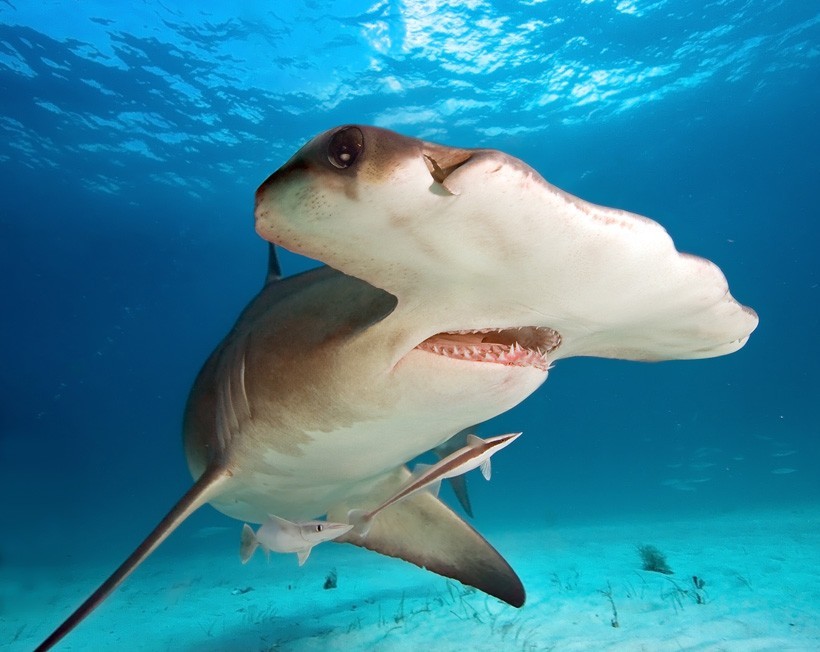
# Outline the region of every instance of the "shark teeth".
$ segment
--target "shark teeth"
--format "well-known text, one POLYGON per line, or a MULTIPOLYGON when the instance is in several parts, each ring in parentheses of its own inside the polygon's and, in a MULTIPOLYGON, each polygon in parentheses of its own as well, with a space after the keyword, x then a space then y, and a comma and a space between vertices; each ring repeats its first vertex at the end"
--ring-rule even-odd
POLYGON ((449 358, 474 362, 492 363, 510 366, 531 367, 545 371, 550 367, 548 355, 560 345, 560 335, 552 329, 536 327, 518 327, 507 329, 471 329, 448 331, 432 336, 420 344, 415 348, 449 358))

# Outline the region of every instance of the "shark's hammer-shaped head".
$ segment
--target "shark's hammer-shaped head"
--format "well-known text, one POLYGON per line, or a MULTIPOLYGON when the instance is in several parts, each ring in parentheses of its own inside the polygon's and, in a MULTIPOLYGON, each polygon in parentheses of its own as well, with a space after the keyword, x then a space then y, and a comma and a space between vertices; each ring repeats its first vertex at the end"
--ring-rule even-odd
POLYGON ((522 161, 495 150, 452 148, 402 136, 380 128, 348 125, 320 133, 261 185, 256 194, 256 229, 262 237, 388 291, 398 298, 397 313, 414 316, 419 328, 409 335, 406 348, 477 360, 506 349, 502 363, 546 369, 549 361, 578 354, 644 360, 710 357, 740 349, 758 322, 754 312, 733 300, 722 272, 708 260, 678 252, 666 231, 658 223, 641 216, 588 203, 551 185, 522 161))
POLYGON ((496 263, 503 264, 488 229, 493 227, 478 214, 473 228, 465 221, 461 205, 456 202, 458 187, 448 185, 462 167, 483 151, 440 146, 373 127, 347 126, 320 134, 263 183, 256 194, 256 228, 263 238, 308 256, 397 296, 405 340, 397 343, 391 366, 410 353, 422 351, 460 360, 495 363, 527 369, 530 376, 520 400, 546 378, 549 352, 561 342, 556 331, 528 323, 525 316, 511 320, 502 303, 497 304, 490 279, 497 274, 496 263), (490 288, 485 297, 481 287, 490 288))

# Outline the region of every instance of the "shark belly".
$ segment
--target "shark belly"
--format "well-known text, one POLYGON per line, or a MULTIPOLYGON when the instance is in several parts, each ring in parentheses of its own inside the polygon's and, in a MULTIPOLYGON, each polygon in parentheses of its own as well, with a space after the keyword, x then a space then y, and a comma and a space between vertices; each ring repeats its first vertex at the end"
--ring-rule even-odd
POLYGON ((396 470, 417 456, 437 446, 465 427, 501 414, 523 400, 545 381, 547 372, 537 369, 451 360, 418 350, 410 353, 385 377, 357 382, 354 374, 338 387, 322 387, 325 397, 336 396, 346 409, 340 409, 329 397, 321 412, 344 414, 333 428, 301 429, 295 446, 286 448, 275 445, 278 441, 293 439, 293 432, 276 432, 280 426, 257 421, 249 423, 233 440, 228 466, 236 470, 224 492, 210 503, 229 517, 260 524, 271 514, 298 521, 324 515, 340 504, 354 502, 378 492, 378 486, 396 470), (348 412, 355 401, 355 418, 348 412))
POLYGON ((186 454, 192 475, 198 478, 207 468, 221 467, 231 473, 220 492, 209 501, 216 509, 234 518, 261 524, 271 514, 297 521, 324 515, 340 504, 374 494, 374 488, 412 459, 442 443, 458 431, 501 414, 526 398, 547 379, 546 368, 460 359, 431 352, 417 346, 431 335, 428 313, 417 306, 397 305, 392 295, 327 267, 267 287, 250 305, 231 332, 203 367, 191 392, 184 425, 186 454), (322 320, 314 319, 317 304, 323 306, 322 320))

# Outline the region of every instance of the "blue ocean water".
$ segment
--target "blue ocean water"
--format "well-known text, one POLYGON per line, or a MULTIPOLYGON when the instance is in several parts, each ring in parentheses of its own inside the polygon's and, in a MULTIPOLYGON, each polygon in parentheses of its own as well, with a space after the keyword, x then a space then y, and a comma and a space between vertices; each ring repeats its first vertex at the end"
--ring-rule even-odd
MULTIPOLYGON (((252 228, 254 189, 310 137, 338 123, 366 123, 454 146, 497 148, 525 160, 553 184, 588 200, 650 216, 666 227, 680 249, 712 259, 724 270, 734 296, 760 313, 761 325, 741 352, 712 360, 646 364, 590 359, 561 360, 537 394, 482 429, 483 435, 522 430, 525 435, 498 460, 491 486, 472 481, 473 500, 484 524, 603 519, 624 515, 711 514, 758 506, 815 506, 820 498, 820 230, 816 200, 820 171, 820 13, 812 2, 651 0, 409 1, 246 3, 237 8, 218 3, 76 3, 5 0, 0 5, 0 271, 2 275, 0 457, 3 534, 29 532, 28 556, 59 563, 104 539, 136 542, 191 483, 180 446, 180 423, 186 397, 198 369, 264 280, 267 249, 252 228)), ((315 265, 285 251, 281 261, 287 275, 315 265)), ((225 516, 200 514, 199 523, 225 523, 225 516)))

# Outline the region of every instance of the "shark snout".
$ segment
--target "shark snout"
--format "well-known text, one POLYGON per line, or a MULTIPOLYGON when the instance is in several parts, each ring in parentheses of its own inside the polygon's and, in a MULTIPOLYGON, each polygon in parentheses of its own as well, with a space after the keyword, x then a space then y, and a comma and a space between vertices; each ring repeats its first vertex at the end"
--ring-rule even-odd
POLYGON ((257 188, 255 195, 255 207, 257 210, 260 204, 268 194, 275 191, 275 187, 284 183, 291 177, 296 174, 306 171, 309 167, 306 161, 300 156, 295 156, 272 174, 257 188))

